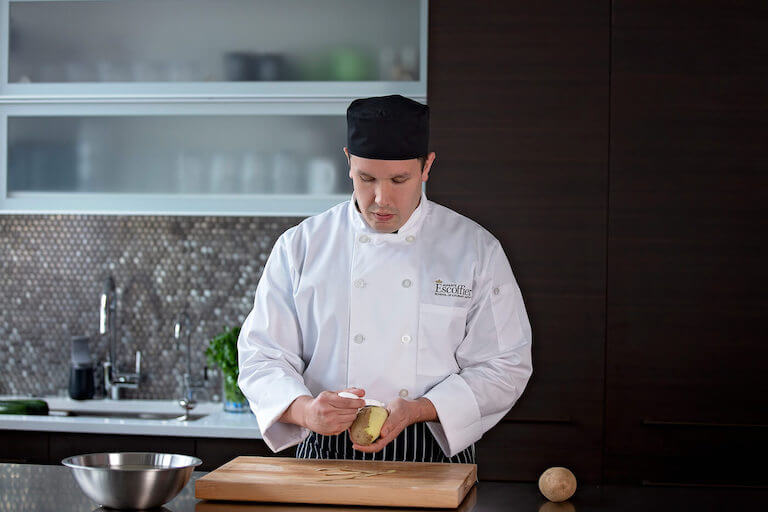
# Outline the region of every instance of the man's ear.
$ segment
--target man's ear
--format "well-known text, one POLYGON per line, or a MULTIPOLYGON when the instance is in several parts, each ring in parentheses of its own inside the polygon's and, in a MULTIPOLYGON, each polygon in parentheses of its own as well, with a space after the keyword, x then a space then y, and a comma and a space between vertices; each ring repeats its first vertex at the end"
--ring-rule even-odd
POLYGON ((349 169, 349 177, 352 178, 351 158, 347 147, 343 147, 343 150, 348 161, 349 169))
POLYGON ((429 175, 430 169, 436 158, 436 152, 430 152, 427 157, 421 176, 421 182, 427 182, 429 175))

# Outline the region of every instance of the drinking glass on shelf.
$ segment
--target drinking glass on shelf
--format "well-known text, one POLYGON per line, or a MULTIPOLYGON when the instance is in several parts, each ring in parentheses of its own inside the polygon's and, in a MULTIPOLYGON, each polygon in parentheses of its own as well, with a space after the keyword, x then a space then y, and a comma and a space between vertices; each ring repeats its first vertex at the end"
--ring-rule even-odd
POLYGON ((97 80, 100 82, 125 82, 129 81, 129 73, 126 65, 105 59, 103 59, 96 62, 97 80))
POLYGON ((323 195, 333 194, 336 188, 336 183, 338 175, 335 163, 332 159, 325 157, 317 157, 310 160, 307 166, 307 175, 308 191, 310 194, 323 195))
POLYGON ((188 61, 171 61, 168 65, 168 80, 174 82, 188 82, 196 80, 198 78, 194 69, 193 63, 188 61))
POLYGON ((37 74, 33 77, 33 81, 45 83, 57 83, 65 81, 65 65, 55 62, 45 62, 40 65, 37 74))
POLYGON ((224 152, 217 152, 212 155, 211 161, 209 187, 210 192, 217 194, 224 194, 235 193, 239 184, 239 174, 235 164, 235 160, 231 154, 224 152))
POLYGON ((65 63, 65 71, 66 81, 71 82, 94 82, 97 78, 97 74, 95 68, 90 63, 83 61, 70 61, 65 63))
POLYGON ((183 150, 178 153, 176 157, 176 172, 177 190, 183 194, 191 194, 203 192, 205 188, 203 159, 199 153, 187 150, 183 150))
POLYGON ((418 73, 418 53, 416 47, 410 46, 405 46, 401 49, 400 60, 402 68, 402 76, 404 80, 415 80, 418 73))
POLYGON ((132 79, 136 82, 155 82, 164 81, 164 75, 167 76, 167 72, 162 62, 152 60, 152 61, 139 60, 132 63, 131 68, 132 79))
POLYGON ((273 176, 274 192, 278 194, 298 194, 304 192, 306 183, 302 183, 301 168, 300 168, 297 155, 291 151, 283 150, 274 154, 273 159, 273 176))
POLYGON ((272 187, 269 180, 270 176, 267 171, 266 161, 262 155, 256 152, 243 152, 240 171, 241 186, 240 189, 241 193, 248 194, 262 194, 269 193, 272 187))

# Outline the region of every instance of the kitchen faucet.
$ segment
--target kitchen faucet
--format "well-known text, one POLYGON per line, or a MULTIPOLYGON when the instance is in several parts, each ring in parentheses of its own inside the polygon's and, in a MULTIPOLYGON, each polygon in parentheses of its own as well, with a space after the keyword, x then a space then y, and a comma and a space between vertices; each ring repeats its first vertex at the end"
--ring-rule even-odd
POLYGON ((109 347, 108 360, 102 363, 104 371, 104 384, 106 397, 115 400, 120 399, 120 389, 138 389, 141 375, 140 369, 141 365, 141 351, 136 351, 135 373, 122 373, 118 371, 116 355, 117 331, 117 299, 115 283, 113 278, 110 274, 105 281, 100 303, 100 334, 108 336, 109 347))
MULTIPOLYGON (((185 311, 178 315, 174 327, 174 337, 176 341, 176 349, 178 350, 182 336, 186 333, 187 357, 187 371, 184 375, 185 394, 183 398, 179 400, 179 404, 185 411, 183 416, 177 419, 185 421, 190 420, 189 412, 196 406, 197 402, 194 397, 195 389, 200 389, 204 387, 204 381, 193 379, 191 365, 191 323, 189 315, 185 311)), ((205 371, 204 380, 207 380, 207 373, 205 371)))

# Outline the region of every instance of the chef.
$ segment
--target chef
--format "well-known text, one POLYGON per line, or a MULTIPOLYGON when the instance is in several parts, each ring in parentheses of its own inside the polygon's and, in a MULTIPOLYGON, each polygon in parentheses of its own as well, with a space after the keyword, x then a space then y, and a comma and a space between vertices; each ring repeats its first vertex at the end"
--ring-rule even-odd
POLYGON ((520 289, 499 241, 477 223, 428 199, 422 189, 437 155, 428 151, 429 107, 399 95, 354 100, 347 109, 347 158, 354 191, 350 199, 285 231, 275 243, 257 287, 253 309, 243 323, 238 342, 239 384, 255 415, 265 443, 275 452, 297 445, 296 457, 303 458, 475 463, 475 442, 506 415, 522 394, 532 373, 530 326, 520 289), (363 447, 351 442, 348 429, 367 398, 385 403, 389 413, 377 442, 363 447))

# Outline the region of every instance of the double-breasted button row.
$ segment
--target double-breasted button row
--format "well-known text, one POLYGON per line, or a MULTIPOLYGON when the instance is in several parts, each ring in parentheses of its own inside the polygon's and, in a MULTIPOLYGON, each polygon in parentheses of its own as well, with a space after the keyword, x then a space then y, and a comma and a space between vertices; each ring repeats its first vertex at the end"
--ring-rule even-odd
MULTIPOLYGON (((353 340, 355 343, 360 344, 364 342, 366 337, 362 334, 358 333, 353 336, 353 340)), ((406 334, 401 337, 401 343, 405 344, 409 344, 412 340, 411 336, 406 334)))
MULTIPOLYGON (((364 234, 359 236, 358 240, 362 243, 367 243, 371 241, 370 237, 364 234)), ((412 243, 415 241, 415 237, 412 235, 408 235, 405 239, 407 243, 412 243)))
MULTIPOLYGON (((367 282, 364 279, 360 278, 355 280, 353 284, 357 288, 364 288, 367 286, 367 282)), ((401 283, 402 287, 406 288, 410 288, 412 285, 412 281, 409 279, 404 279, 401 283)))

